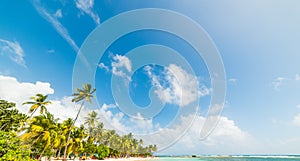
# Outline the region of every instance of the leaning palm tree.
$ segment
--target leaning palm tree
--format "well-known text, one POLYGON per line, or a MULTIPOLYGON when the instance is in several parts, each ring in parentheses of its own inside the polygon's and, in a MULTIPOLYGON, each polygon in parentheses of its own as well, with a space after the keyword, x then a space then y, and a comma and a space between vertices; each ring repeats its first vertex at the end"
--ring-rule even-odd
MULTIPOLYGON (((75 124, 76 120, 77 120, 82 108, 83 108, 85 101, 89 101, 87 102, 91 103, 91 98, 95 97, 94 96, 93 93, 97 90, 94 88, 93 90, 91 84, 87 83, 89 84, 84 84, 82 85, 83 89, 79 89, 79 88, 76 89, 76 93, 73 94, 74 98, 73 97, 72 102, 79 103, 77 102, 81 102, 81 104, 77 114, 73 122, 73 126, 75 124)), ((68 135, 66 146, 64 152, 64 160, 66 160, 68 146, 72 130, 71 129, 68 135)))
POLYGON ((39 108, 40 110, 40 114, 46 113, 47 111, 46 105, 52 104, 51 103, 51 101, 46 101, 46 100, 48 96, 48 95, 39 94, 35 94, 37 95, 29 98, 32 100, 34 101, 32 101, 24 102, 23 105, 27 104, 31 104, 32 105, 29 110, 29 113, 31 113, 30 117, 31 119, 33 115, 39 108))

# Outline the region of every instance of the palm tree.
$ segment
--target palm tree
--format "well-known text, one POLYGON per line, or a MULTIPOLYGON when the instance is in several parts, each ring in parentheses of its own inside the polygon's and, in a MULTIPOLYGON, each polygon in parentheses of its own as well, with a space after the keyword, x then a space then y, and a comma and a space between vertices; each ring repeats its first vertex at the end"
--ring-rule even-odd
POLYGON ((41 157, 44 153, 47 150, 51 150, 51 146, 52 148, 55 141, 54 141, 57 136, 57 121, 50 113, 46 112, 46 114, 41 115, 33 117, 33 118, 30 122, 29 127, 26 128, 26 133, 21 136, 22 141, 30 143, 32 148, 36 148, 34 149, 37 150, 40 155, 39 159, 41 159, 41 157))
POLYGON ((104 125, 102 122, 97 122, 92 134, 94 138, 96 143, 101 144, 103 144, 104 140, 104 136, 105 132, 104 125))
POLYGON ((93 111, 87 115, 89 116, 87 117, 85 117, 85 121, 84 124, 88 125, 90 127, 94 128, 96 124, 98 119, 100 119, 96 116, 99 115, 94 111, 93 111))
POLYGON ((33 115, 40 107, 40 114, 42 114, 46 112, 47 112, 47 110, 46 105, 52 104, 51 103, 51 101, 46 101, 46 100, 48 96, 49 95, 36 94, 36 96, 30 97, 31 101, 32 99, 33 101, 24 102, 23 105, 27 104, 31 104, 32 105, 29 110, 29 113, 31 113, 30 117, 31 119, 33 115))
POLYGON ((87 128, 88 134, 88 142, 91 143, 95 143, 98 139, 96 135, 97 135, 97 132, 95 128, 95 125, 99 123, 98 120, 97 113, 94 111, 93 111, 87 115, 89 116, 87 117, 85 117, 85 120, 84 124, 87 125, 88 125, 88 130, 87 128))
POLYGON ((85 131, 83 126, 79 127, 74 127, 73 132, 71 136, 70 143, 69 142, 70 146, 67 149, 68 152, 66 153, 68 154, 72 153, 77 154, 81 152, 83 152, 83 141, 86 136, 85 131))
POLYGON ((60 157, 61 151, 63 148, 64 146, 65 148, 66 144, 67 137, 66 137, 69 133, 71 129, 72 131, 74 127, 73 124, 73 120, 70 118, 66 119, 68 120, 64 120, 62 124, 59 124, 59 128, 58 132, 59 136, 57 144, 58 144, 58 145, 57 149, 58 147, 57 157, 60 157))
MULTIPOLYGON (((97 90, 94 88, 93 90, 91 84, 87 83, 89 84, 84 84, 82 85, 83 89, 79 89, 79 88, 76 89, 76 93, 73 94, 74 98, 73 97, 72 102, 79 103, 77 102, 81 102, 81 105, 75 118, 73 122, 73 126, 75 124, 76 120, 77 120, 82 108, 83 108, 85 101, 89 101, 87 102, 91 103, 91 98, 95 97, 94 96, 93 93, 97 90)), ((64 152, 64 160, 66 160, 67 149, 69 142, 72 130, 71 132, 71 129, 68 135, 66 146, 64 152)))

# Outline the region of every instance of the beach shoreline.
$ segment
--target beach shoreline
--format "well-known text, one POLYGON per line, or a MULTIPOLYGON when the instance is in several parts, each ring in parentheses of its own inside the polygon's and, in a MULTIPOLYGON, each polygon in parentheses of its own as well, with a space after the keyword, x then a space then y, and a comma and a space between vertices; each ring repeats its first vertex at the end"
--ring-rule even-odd
POLYGON ((152 160, 156 158, 154 157, 145 157, 147 158, 139 157, 131 157, 127 158, 108 158, 103 160, 116 161, 143 161, 152 160))
MULTIPOLYGON (((155 157, 145 157, 147 158, 139 157, 130 157, 128 158, 106 158, 103 160, 112 161, 142 161, 153 160, 157 158, 155 157)), ((75 159, 74 161, 104 161, 102 160, 92 159, 88 159, 84 160, 75 159)), ((54 161, 63 161, 60 159, 51 159, 54 161)), ((68 161, 73 161, 73 159, 71 160, 68 159, 68 161)))

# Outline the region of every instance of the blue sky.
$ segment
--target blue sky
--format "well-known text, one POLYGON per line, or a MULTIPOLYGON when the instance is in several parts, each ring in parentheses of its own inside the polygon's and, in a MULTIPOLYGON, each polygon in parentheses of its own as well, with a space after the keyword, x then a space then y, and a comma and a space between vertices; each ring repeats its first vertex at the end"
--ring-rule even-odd
MULTIPOLYGON (((176 136, 181 136, 181 132, 177 132, 185 129, 185 124, 196 109, 193 102, 200 97, 200 112, 190 130, 176 143, 158 154, 219 154, 254 153, 299 154, 300 133, 300 48, 299 44, 300 40, 300 2, 293 0, 287 2, 281 1, 237 1, 233 0, 208 2, 191 0, 185 2, 179 1, 107 1, 77 0, 73 1, 55 0, 53 1, 21 1, 17 4, 10 1, 0 1, 0 97, 20 103, 36 92, 47 93, 54 102, 52 112, 61 118, 71 117, 76 110, 71 107, 70 98, 72 91, 72 77, 78 51, 90 33, 99 26, 119 14, 136 9, 151 8, 157 8, 166 9, 177 12, 188 17, 200 25, 212 39, 220 53, 226 74, 227 85, 226 102, 219 125, 209 138, 205 141, 198 141, 199 130, 205 119, 205 114, 210 104, 212 87, 210 76, 205 62, 187 42, 173 34, 155 30, 145 30, 133 32, 122 37, 114 42, 104 53, 98 64, 90 65, 96 70, 95 81, 99 106, 87 107, 85 112, 95 109, 107 116, 107 126, 137 133, 147 134, 164 128, 166 134, 172 133, 176 136), (135 61, 140 61, 143 57, 135 59, 125 54, 135 48, 149 44, 157 44, 171 48, 179 53, 189 64, 195 73, 194 77, 180 64, 170 64, 164 67, 157 65, 149 64, 133 70, 135 61), (119 106, 114 99, 111 86, 112 76, 121 81, 120 86, 129 87, 129 94, 135 105, 145 107, 151 102, 147 92, 153 89, 153 98, 164 103, 164 108, 159 115, 147 120, 141 113, 135 116, 140 122, 126 115, 119 106), (176 95, 178 82, 187 82, 183 89, 190 98, 195 98, 189 102, 185 102, 190 110, 185 109, 177 102, 180 98, 186 101, 184 96, 176 95), (186 112, 184 116, 174 121, 176 114, 182 114, 181 109, 186 112), (174 94, 167 97, 160 97, 160 93, 167 94, 174 94), (194 91, 200 95, 188 95, 194 91), (175 128, 167 126, 174 123, 175 128), (171 71, 178 73, 174 76, 171 71), (186 147, 183 151, 180 147, 186 147)), ((19 109, 26 113, 26 107, 18 105, 19 109)), ((172 142, 176 137, 171 137, 165 142, 172 142)), ((112 26, 117 29, 123 26, 112 26)), ((154 137, 157 142, 163 142, 154 137)))

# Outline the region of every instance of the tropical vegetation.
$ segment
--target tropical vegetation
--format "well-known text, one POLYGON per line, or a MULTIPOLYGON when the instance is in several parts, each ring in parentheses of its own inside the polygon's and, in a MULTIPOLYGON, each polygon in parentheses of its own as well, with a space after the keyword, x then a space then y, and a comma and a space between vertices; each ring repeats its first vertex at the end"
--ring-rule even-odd
POLYGON ((85 118, 84 124, 79 126, 74 125, 85 103, 90 102, 96 89, 93 89, 90 84, 85 84, 82 89, 76 89, 76 93, 73 94, 74 97, 72 101, 76 104, 80 102, 79 110, 74 119, 69 118, 65 120, 60 120, 54 117, 47 109, 47 105, 51 104, 51 102, 47 100, 48 95, 38 94, 30 98, 31 101, 24 102, 24 105, 31 104, 28 115, 20 113, 15 107, 15 103, 12 103, 5 100, 0 100, 0 161, 26 161, 41 160, 42 157, 50 159, 53 158, 61 158, 65 160, 68 158, 83 157, 89 157, 99 159, 110 157, 151 156, 157 149, 156 145, 143 146, 143 140, 134 138, 132 134, 120 135, 113 130, 105 129, 103 123, 99 121, 99 114, 95 111, 91 111, 85 118), (41 113, 34 113, 39 110, 41 113))

